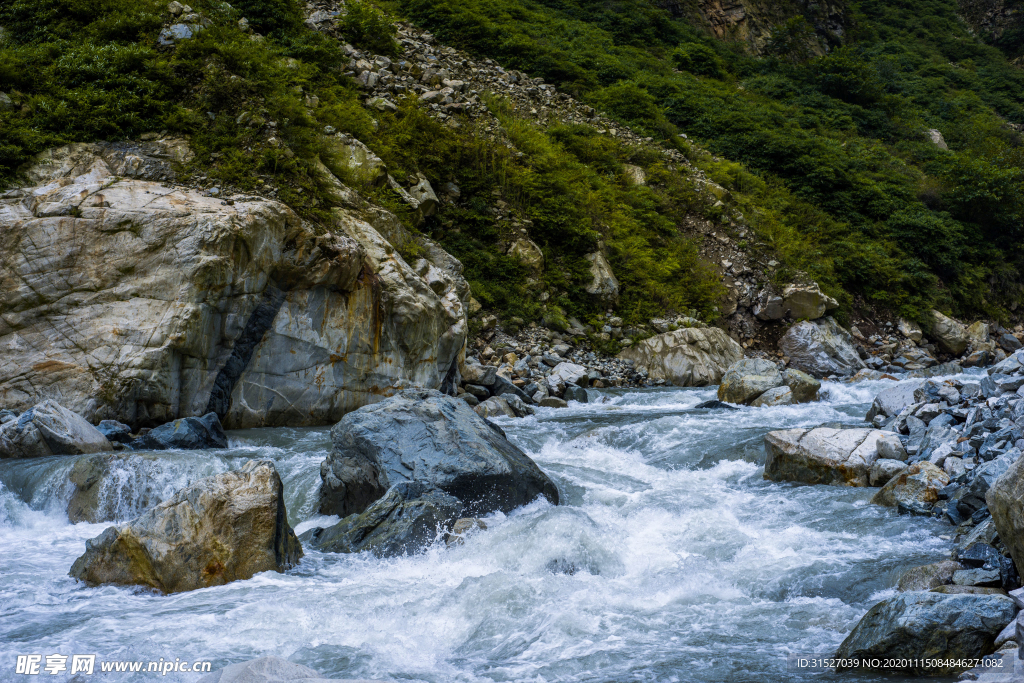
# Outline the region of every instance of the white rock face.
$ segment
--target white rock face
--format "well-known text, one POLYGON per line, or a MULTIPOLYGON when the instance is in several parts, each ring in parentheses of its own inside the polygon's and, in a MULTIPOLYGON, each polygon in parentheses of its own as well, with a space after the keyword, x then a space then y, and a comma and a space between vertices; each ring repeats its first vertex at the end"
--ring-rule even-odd
POLYGON ((651 379, 663 379, 677 386, 703 386, 719 383, 729 366, 743 358, 743 348, 722 330, 713 327, 705 328, 684 328, 651 337, 623 351, 619 357, 633 361, 636 368, 646 370, 651 379))
MULTIPOLYGON (((0 195, 0 405, 22 411, 49 397, 93 422, 108 418, 137 425, 218 411, 226 427, 329 424, 354 409, 408 386, 437 388, 465 343, 466 327, 463 303, 469 292, 457 261, 430 243, 424 251, 435 266, 428 281, 407 265, 382 235, 352 210, 336 208, 334 229, 320 235, 283 204, 258 198, 235 199, 233 206, 197 192, 124 175, 159 175, 160 159, 182 153, 180 144, 168 142, 151 154, 116 152, 112 146, 77 144, 49 152, 28 172, 35 185, 0 195)), ((373 222, 386 223, 391 215, 378 209, 373 222)))

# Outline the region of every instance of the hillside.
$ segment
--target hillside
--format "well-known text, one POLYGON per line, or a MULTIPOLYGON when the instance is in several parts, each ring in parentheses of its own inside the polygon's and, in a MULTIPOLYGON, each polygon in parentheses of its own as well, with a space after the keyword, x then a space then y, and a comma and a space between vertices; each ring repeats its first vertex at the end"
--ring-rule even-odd
POLYGON ((8 180, 36 153, 65 142, 135 138, 155 132, 187 135, 196 153, 177 178, 197 188, 254 192, 282 200, 313 225, 329 226, 332 198, 317 169, 317 159, 366 196, 399 214, 407 227, 431 236, 463 262, 476 302, 514 328, 536 320, 558 329, 573 317, 596 326, 611 311, 642 335, 650 318, 672 313, 714 321, 762 292, 810 277, 841 303, 841 316, 922 319, 930 308, 1011 322, 1021 300, 1024 170, 1019 124, 1024 123, 1024 73, 960 22, 954 2, 742 3, 726 11, 715 3, 473 0, 456 4, 422 0, 301 6, 289 0, 180 4, 110 0, 86 8, 70 0, 22 1, 1 8, 0 81, 10 84, 0 112, 0 176, 8 180), (445 80, 424 74, 419 59, 455 59, 466 93, 453 109, 420 98, 445 80), (354 175, 338 136, 357 138, 381 159, 399 187, 354 175), (437 214, 417 216, 400 197, 424 177, 439 194, 437 214), (619 280, 616 291, 603 291, 593 283, 597 253, 619 280), (363 56, 393 60, 395 65, 356 68, 363 56), (369 72, 396 74, 377 85, 355 78, 369 72), (168 34, 169 26, 190 26, 188 38, 168 34), (400 18, 432 33, 426 42, 413 26, 397 27, 400 18))

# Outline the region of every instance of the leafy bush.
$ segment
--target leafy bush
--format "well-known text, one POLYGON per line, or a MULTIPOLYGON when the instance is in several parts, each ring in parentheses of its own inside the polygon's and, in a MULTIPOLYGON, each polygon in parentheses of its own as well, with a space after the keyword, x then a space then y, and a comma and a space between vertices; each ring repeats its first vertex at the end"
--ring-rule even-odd
POLYGON ((346 38, 356 47, 376 53, 394 56, 399 53, 399 47, 395 39, 397 29, 391 20, 386 17, 383 12, 368 3, 357 0, 350 0, 345 5, 346 11, 338 21, 338 27, 346 38))

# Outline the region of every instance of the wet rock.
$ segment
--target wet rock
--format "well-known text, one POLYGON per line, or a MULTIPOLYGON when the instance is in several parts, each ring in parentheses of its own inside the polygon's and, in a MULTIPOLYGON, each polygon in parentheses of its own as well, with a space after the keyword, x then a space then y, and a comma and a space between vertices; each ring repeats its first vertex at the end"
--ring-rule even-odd
POLYGON ((897 587, 901 592, 916 591, 927 591, 940 586, 953 584, 953 573, 966 568, 962 564, 954 560, 946 560, 935 563, 913 568, 902 574, 898 581, 897 587))
POLYGON ((45 400, 21 414, 0 424, 0 459, 39 457, 54 455, 79 455, 113 450, 113 446, 103 434, 79 415, 65 408, 53 400, 45 400))
POLYGON ((852 336, 830 317, 813 321, 802 321, 791 326, 779 341, 779 348, 789 359, 792 367, 819 378, 831 375, 849 376, 866 366, 856 350, 852 336))
POLYGON ((230 665, 199 679, 198 683, 362 683, 384 683, 379 681, 347 679, 325 678, 312 669, 274 656, 269 656, 230 665))
POLYGON ((749 404, 754 407, 766 407, 788 405, 792 405, 796 403, 790 388, 786 386, 782 386, 767 390, 749 404))
POLYGON ((1017 460, 998 476, 985 493, 985 500, 1000 538, 1009 550, 1014 562, 1018 568, 1024 568, 1024 458, 1017 460))
POLYGON ((550 393, 556 395, 562 395, 568 385, 586 385, 589 381, 587 376, 588 372, 587 368, 575 363, 565 362, 561 362, 555 366, 545 379, 545 382, 550 393))
POLYGON ((160 470, 159 463, 154 457, 130 453, 100 453, 78 459, 68 477, 75 488, 67 507, 68 518, 73 523, 83 522, 94 523, 131 519, 162 502, 167 496, 155 479, 160 470))
POLYGON ((708 400, 700 403, 693 408, 696 409, 715 409, 736 410, 740 410, 736 406, 719 400, 708 400))
POLYGON ((748 404, 768 390, 783 386, 783 377, 775 364, 766 360, 755 358, 741 360, 730 366, 722 378, 718 391, 718 399, 735 404, 748 404))
POLYGON ((132 431, 129 426, 114 420, 103 420, 97 426, 97 430, 107 438, 112 443, 130 444, 132 438, 132 431))
MULTIPOLYGON (((1012 599, 1004 595, 948 594, 937 592, 906 592, 878 603, 870 609, 842 643, 835 655, 840 658, 903 659, 910 661, 907 673, 931 675, 952 674, 962 669, 951 667, 914 667, 913 662, 922 658, 951 659, 971 659, 992 652, 995 638, 1004 627, 1015 618, 1017 609, 1012 599)), ((938 590, 951 588, 943 585, 938 590)))
POLYGON ((468 514, 484 514, 499 510, 506 513, 543 495, 555 505, 558 501, 557 489, 548 477, 517 447, 508 441, 501 430, 481 417, 464 402, 430 390, 406 390, 380 402, 347 414, 331 431, 333 449, 321 466, 321 486, 319 510, 324 514, 348 515, 362 513, 390 487, 402 482, 419 482, 458 498, 466 505, 468 514))
POLYGON ((501 397, 491 397, 474 406, 474 411, 483 418, 500 417, 516 417, 515 413, 505 399, 501 397))
POLYGON ((970 340, 966 327, 957 321, 935 310, 929 312, 931 327, 929 333, 929 337, 935 340, 939 347, 946 352, 956 356, 961 355, 968 347, 970 340))
POLYGON ((574 401, 582 403, 587 403, 589 400, 587 392, 584 388, 573 385, 567 385, 564 391, 563 398, 567 401, 574 401))
POLYGON ((824 484, 842 486, 868 486, 871 467, 877 459, 876 440, 884 434, 877 430, 853 428, 845 429, 819 427, 812 429, 794 429, 769 432, 765 437, 766 457, 764 478, 775 481, 793 481, 811 484, 824 484))
POLYGON ((645 371, 651 380, 664 380, 676 386, 705 386, 719 383, 728 367, 743 358, 743 348, 722 330, 712 327, 708 328, 683 328, 657 335, 642 341, 620 353, 620 358, 632 360, 636 369, 645 371))
POLYGON ((934 505, 939 499, 939 491, 949 483, 949 476, 941 469, 926 461, 912 464, 895 476, 871 499, 871 503, 889 507, 895 507, 902 513, 929 515, 934 505))
POLYGON ((486 530, 488 528, 486 524, 483 520, 475 518, 461 518, 456 521, 452 528, 450 533, 445 536, 445 542, 448 547, 464 544, 465 537, 476 531, 486 530))
POLYGON ((86 544, 86 551, 72 566, 70 575, 90 585, 110 584, 147 586, 165 593, 182 592, 249 578, 262 571, 281 571, 297 562, 302 555, 301 545, 287 522, 282 483, 271 461, 249 461, 240 470, 205 478, 179 491, 171 498, 126 525, 109 528, 86 544))
POLYGON ((783 381, 787 387, 791 389, 794 400, 798 403, 803 403, 812 402, 817 400, 821 384, 819 380, 806 373, 799 370, 789 368, 782 372, 783 381))
POLYGON ((882 487, 902 471, 906 464, 902 460, 888 459, 879 457, 872 465, 869 474, 869 485, 872 486, 882 487))
POLYGON ((139 450, 168 450, 173 449, 188 450, 221 449, 228 447, 227 438, 216 413, 209 413, 201 417, 192 417, 184 418, 159 426, 131 443, 132 448, 139 450))
POLYGON ((300 540, 308 547, 325 552, 353 553, 366 551, 380 557, 389 557, 419 552, 445 534, 462 514, 464 505, 459 499, 418 481, 398 483, 361 513, 347 517, 331 527, 311 529, 301 535, 300 540))
POLYGON ((542 399, 539 403, 540 407, 551 408, 564 408, 568 407, 567 401, 556 397, 550 396, 542 399))
MULTIPOLYGON (((1017 461, 1016 452, 1012 456, 1008 454, 990 461, 978 467, 966 492, 960 499, 957 505, 957 509, 964 518, 969 517, 979 510, 989 507, 988 502, 988 493, 998 480, 1006 473, 1011 470, 1017 461)), ((1001 506, 1001 519, 1005 522, 1010 518, 1002 512, 1008 510, 1009 497, 1005 497, 1002 491, 992 499, 1001 506)), ((1005 483, 1010 485, 1010 478, 1005 483)))

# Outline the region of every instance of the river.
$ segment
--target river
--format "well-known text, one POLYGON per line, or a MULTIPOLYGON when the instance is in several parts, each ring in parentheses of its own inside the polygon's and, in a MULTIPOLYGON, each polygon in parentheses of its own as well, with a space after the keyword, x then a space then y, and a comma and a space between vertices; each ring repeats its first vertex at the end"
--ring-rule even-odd
MULTIPOLYGON (((423 554, 391 560, 308 551, 299 566, 283 574, 265 573, 246 581, 167 597, 120 587, 85 588, 66 575, 73 561, 108 524, 70 524, 64 511, 72 489, 66 478, 75 457, 0 462, 0 680, 67 680, 67 675, 14 676, 16 654, 98 654, 97 660, 207 660, 217 667, 272 653, 309 666, 328 677, 431 682, 616 682, 900 680, 787 670, 787 654, 831 654, 870 605, 891 594, 900 570, 947 557, 952 528, 934 519, 904 517, 868 503, 874 490, 770 483, 763 480, 763 435, 772 429, 861 420, 882 383, 825 383, 819 403, 785 407, 695 411, 694 405, 714 397, 714 389, 590 390, 591 404, 540 410, 535 417, 497 422, 558 483, 563 505, 540 503, 486 519, 487 527, 451 549, 439 543, 423 554)), ((200 476, 239 467, 249 458, 273 459, 284 479, 290 520, 298 532, 330 520, 313 515, 321 463, 329 448, 328 428, 231 431, 230 450, 164 453, 151 486, 169 493, 200 476)), ((103 674, 98 671, 81 681, 154 681, 154 674, 103 674)), ((138 514, 138 500, 120 500, 123 517, 138 514)), ((197 674, 170 673, 161 680, 196 681, 197 674)))

